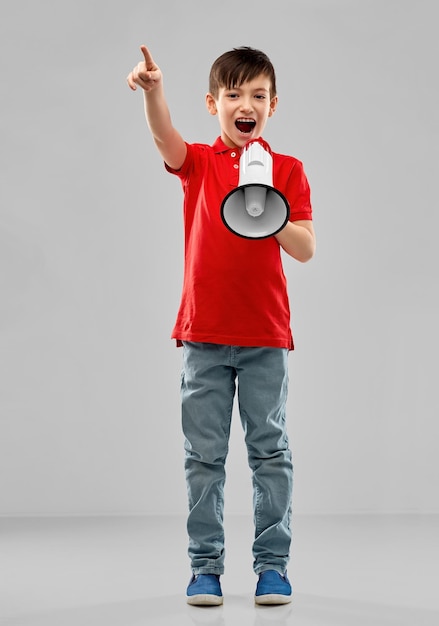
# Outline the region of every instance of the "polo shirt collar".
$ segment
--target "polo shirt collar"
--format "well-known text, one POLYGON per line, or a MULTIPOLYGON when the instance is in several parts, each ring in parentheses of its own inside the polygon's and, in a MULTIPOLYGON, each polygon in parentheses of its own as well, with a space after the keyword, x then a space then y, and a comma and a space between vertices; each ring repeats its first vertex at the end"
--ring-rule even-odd
POLYGON ((213 149, 215 153, 219 153, 226 152, 232 149, 233 148, 228 147, 223 141, 220 136, 215 140, 215 141, 212 146, 213 149))

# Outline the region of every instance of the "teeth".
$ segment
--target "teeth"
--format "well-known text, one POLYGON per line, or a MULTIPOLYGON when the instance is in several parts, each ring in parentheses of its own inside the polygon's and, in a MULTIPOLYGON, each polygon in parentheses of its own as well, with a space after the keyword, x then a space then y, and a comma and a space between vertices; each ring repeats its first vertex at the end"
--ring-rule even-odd
POLYGON ((250 118, 238 118, 235 123, 235 125, 237 128, 241 133, 250 134, 256 125, 256 121, 250 118))

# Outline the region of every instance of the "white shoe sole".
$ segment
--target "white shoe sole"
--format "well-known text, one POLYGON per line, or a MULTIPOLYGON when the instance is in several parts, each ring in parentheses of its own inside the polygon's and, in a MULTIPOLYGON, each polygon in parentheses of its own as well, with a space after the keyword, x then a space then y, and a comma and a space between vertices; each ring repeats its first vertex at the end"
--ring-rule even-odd
POLYGON ((186 596, 187 603, 191 605, 202 606, 217 606, 223 604, 223 596, 218 596, 211 594, 198 594, 191 596, 186 596))
POLYGON ((262 605, 274 605, 287 604, 292 601, 292 595, 288 596, 280 594, 266 594, 259 596, 255 596, 255 603, 262 605))

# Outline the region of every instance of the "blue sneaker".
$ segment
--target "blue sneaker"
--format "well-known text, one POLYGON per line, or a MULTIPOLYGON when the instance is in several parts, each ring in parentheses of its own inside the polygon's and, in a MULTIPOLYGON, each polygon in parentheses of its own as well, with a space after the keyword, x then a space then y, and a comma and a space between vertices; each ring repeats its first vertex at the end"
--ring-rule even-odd
POLYGON ((201 574, 197 575, 193 575, 187 588, 186 596, 188 604, 201 606, 202 605, 206 606, 211 605, 220 605, 223 603, 223 599, 219 575, 209 574, 201 574))
POLYGON ((256 604, 272 605, 289 603, 292 599, 292 589, 286 573, 283 576, 274 570, 266 570, 260 574, 256 589, 255 600, 256 604))

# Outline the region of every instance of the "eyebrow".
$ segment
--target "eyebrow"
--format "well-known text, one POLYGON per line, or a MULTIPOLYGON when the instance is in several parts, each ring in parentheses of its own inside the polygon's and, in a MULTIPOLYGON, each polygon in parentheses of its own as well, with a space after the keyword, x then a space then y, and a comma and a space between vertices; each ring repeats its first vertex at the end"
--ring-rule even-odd
MULTIPOLYGON (((271 90, 264 87, 256 87, 251 90, 255 92, 260 91, 262 91, 267 93, 271 92, 269 91, 271 90)), ((225 91, 231 91, 242 90, 242 85, 238 86, 233 86, 229 88, 227 87, 225 87, 225 91)), ((244 84, 246 83, 241 83, 244 84)))

